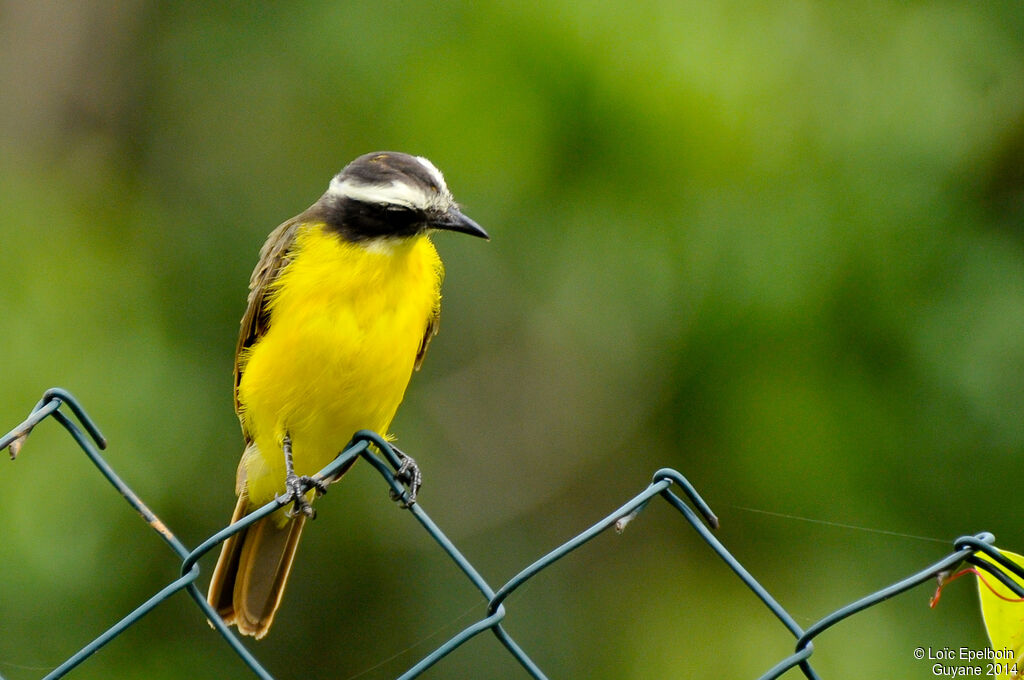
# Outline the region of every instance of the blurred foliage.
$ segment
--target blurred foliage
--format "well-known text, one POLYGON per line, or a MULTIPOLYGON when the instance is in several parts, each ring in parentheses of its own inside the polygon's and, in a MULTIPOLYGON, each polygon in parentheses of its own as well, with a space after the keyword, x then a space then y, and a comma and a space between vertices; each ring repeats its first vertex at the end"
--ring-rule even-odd
MULTIPOLYGON (((722 519, 721 539, 804 624, 941 556, 947 545, 749 512, 750 508, 945 540, 990 529, 1005 549, 1022 550, 1024 534, 1013 508, 1024 436, 1024 13, 1019 2, 645 2, 629 6, 573 2, 332 3, 32 3, 14 0, 0 5, 0 241, 3 245, 0 430, 18 423, 46 387, 60 384, 78 395, 111 440, 110 461, 183 540, 193 546, 228 520, 241 441, 231 409, 231 361, 249 273, 266 232, 316 199, 333 173, 361 152, 390 148, 426 155, 442 168, 464 209, 492 233, 491 243, 438 236, 448 270, 443 329, 393 428, 425 468, 424 505, 495 586, 641 489, 657 467, 675 466, 692 480, 722 519)), ((670 511, 655 503, 623 537, 604 537, 546 573, 509 601, 508 629, 553 678, 758 677, 792 648, 787 634, 670 511)), ((175 576, 178 564, 51 423, 37 431, 16 463, 0 463, 0 674, 11 680, 39 677, 175 576)), ((471 587, 390 502, 371 472, 358 469, 320 505, 273 633, 255 651, 280 678, 392 678, 484 611, 471 587)), ((926 588, 851 619, 816 642, 815 667, 826 678, 919 676, 913 647, 986 643, 973 594, 965 587, 929 612, 926 588)), ((240 663, 180 596, 86 662, 78 677, 246 677, 240 663)), ((485 635, 443 662, 428 677, 519 678, 495 641, 485 635)))

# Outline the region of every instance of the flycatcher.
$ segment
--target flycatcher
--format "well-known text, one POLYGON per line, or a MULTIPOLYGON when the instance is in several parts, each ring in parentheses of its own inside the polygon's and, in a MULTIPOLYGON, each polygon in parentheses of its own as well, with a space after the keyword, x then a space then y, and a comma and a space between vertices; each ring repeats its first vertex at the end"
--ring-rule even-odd
MULTIPOLYGON (((280 225, 268 237, 250 281, 248 306, 242 320, 234 367, 234 399, 246 444, 237 472, 236 491, 238 498, 232 523, 282 494, 294 503, 294 509, 283 508, 225 541, 209 587, 208 600, 226 622, 237 626, 240 633, 263 638, 270 627, 280 603, 306 517, 312 516, 311 499, 327 487, 311 477, 340 453, 356 431, 367 429, 386 435, 414 369, 419 369, 430 340, 438 331, 443 265, 428 235, 435 230, 456 231, 488 239, 486 231, 459 210, 439 170, 427 159, 396 152, 374 152, 357 158, 332 179, 326 192, 307 210, 280 225)), ((414 463, 406 457, 401 470, 409 485, 407 501, 414 501, 420 477, 414 463)))

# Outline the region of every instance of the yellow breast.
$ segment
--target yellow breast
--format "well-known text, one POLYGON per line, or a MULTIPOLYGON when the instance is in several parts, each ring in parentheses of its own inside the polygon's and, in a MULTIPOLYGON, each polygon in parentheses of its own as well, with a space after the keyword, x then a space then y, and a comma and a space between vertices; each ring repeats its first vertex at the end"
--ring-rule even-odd
POLYGON ((426 236, 362 245, 347 242, 316 224, 298 235, 292 260, 272 287, 269 330, 247 353, 239 389, 242 420, 258 450, 242 461, 251 504, 260 505, 284 490, 284 469, 281 442, 285 432, 291 436, 296 474, 313 475, 339 453, 355 431, 366 428, 384 435, 403 397, 428 321, 438 311, 443 268, 435 249, 426 236))

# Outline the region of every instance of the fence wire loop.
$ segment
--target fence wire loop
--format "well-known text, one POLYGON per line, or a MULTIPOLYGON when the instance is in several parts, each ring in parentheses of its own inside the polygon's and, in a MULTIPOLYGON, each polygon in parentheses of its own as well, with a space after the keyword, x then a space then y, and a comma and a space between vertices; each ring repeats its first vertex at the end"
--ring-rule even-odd
MULTIPOLYGON (((479 634, 489 630, 531 678, 546 680, 547 676, 503 627, 508 599, 527 581, 608 529, 620 532, 656 498, 665 499, 795 638, 794 652, 774 665, 758 680, 772 680, 795 668, 807 678, 820 680, 810 661, 814 653, 813 639, 845 619, 934 578, 941 582, 965 562, 988 572, 1022 598, 1024 590, 1009 574, 1024 579, 1024 569, 1006 558, 994 547, 995 536, 986 532, 957 538, 949 555, 911 575, 832 612, 803 630, 789 614, 711 532, 720 522, 690 482, 675 469, 658 469, 647 487, 613 512, 528 565, 497 589, 493 589, 436 524, 417 501, 404 506, 482 595, 487 604, 485 616, 459 632, 399 676, 399 680, 414 679, 479 634), (683 497, 672 491, 678 487, 683 497)), ((48 389, 23 422, 0 438, 0 451, 7 449, 14 460, 34 427, 50 416, 64 427, 101 473, 158 534, 181 561, 180 575, 44 677, 49 680, 64 676, 167 599, 183 591, 191 597, 205 618, 255 675, 264 680, 274 679, 218 616, 195 585, 200 572, 199 560, 229 537, 288 503, 277 498, 207 538, 190 551, 123 481, 98 452, 106 447, 106 439, 76 399, 64 389, 48 389), (66 405, 73 419, 62 410, 66 405)), ((379 434, 361 429, 340 454, 314 477, 327 481, 362 458, 374 468, 399 501, 407 500, 408 488, 395 476, 403 461, 392 446, 379 434)))
MULTIPOLYGON (((51 388, 45 392, 43 396, 24 421, 0 439, 0 451, 8 449, 11 460, 16 458, 27 438, 36 424, 54 413, 65 402, 79 422, 89 434, 99 449, 106 449, 107 441, 93 421, 70 393, 61 388, 51 388)), ((63 413, 56 416, 70 430, 63 413)))

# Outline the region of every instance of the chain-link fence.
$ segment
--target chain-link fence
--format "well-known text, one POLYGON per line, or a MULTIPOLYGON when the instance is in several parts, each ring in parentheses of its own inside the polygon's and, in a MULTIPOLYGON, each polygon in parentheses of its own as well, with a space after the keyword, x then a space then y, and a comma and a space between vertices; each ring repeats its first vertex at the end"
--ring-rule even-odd
MULTIPOLYGON (((794 652, 763 674, 759 680, 772 680, 796 668, 807 678, 820 678, 812 667, 813 641, 819 634, 850 616, 953 570, 964 562, 986 571, 1022 598, 1024 590, 1005 573, 1010 572, 1024 578, 1024 571, 993 548, 994 538, 989 532, 957 539, 950 554, 906 578, 840 608, 803 629, 712 533, 718 520, 691 484, 677 471, 665 468, 656 472, 651 483, 644 490, 599 521, 529 565, 500 587, 494 590, 416 501, 407 509, 487 600, 486 615, 439 646, 398 678, 404 680, 417 677, 479 633, 491 631, 531 678, 548 678, 502 626, 507 598, 531 578, 609 528, 620 531, 656 496, 670 504, 790 632, 796 640, 794 652), (978 553, 987 554, 996 564, 978 558, 978 553), (676 487, 689 504, 675 492, 676 487)), ((180 575, 46 676, 45 680, 61 678, 164 601, 184 590, 257 677, 269 680, 273 678, 213 610, 195 584, 200 572, 198 560, 228 537, 288 503, 287 499, 273 501, 211 536, 190 551, 114 471, 99 452, 106 447, 105 439, 77 401, 66 391, 55 387, 44 394, 27 419, 0 439, 0 451, 8 447, 13 459, 34 426, 51 416, 65 428, 110 483, 162 538, 182 561, 180 575), (73 419, 61 407, 66 405, 73 419)), ((375 433, 361 430, 340 455, 317 475, 324 480, 361 457, 371 464, 400 499, 407 491, 391 473, 401 462, 388 443, 375 433)))

